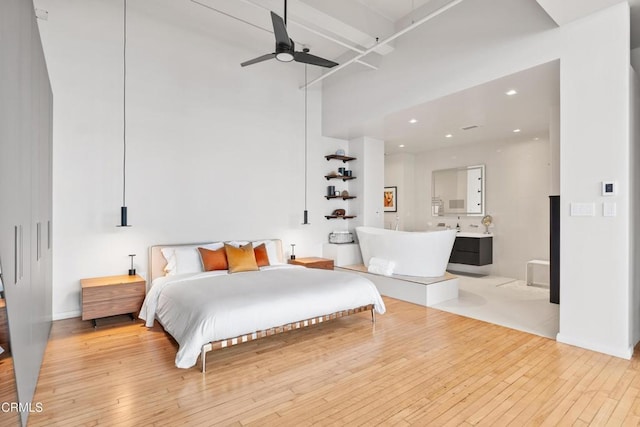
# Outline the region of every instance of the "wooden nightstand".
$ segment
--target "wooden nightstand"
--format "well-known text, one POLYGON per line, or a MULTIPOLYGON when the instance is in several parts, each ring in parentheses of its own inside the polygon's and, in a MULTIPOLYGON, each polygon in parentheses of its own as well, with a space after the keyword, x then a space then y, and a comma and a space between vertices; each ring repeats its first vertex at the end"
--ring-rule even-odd
POLYGON ((331 259, 322 258, 318 257, 308 257, 304 258, 298 258, 294 260, 288 260, 289 264, 300 265, 309 268, 323 269, 332 270, 334 269, 334 261, 331 259))
POLYGON ((133 317, 140 309, 144 299, 146 290, 146 282, 142 277, 138 276, 121 275, 119 276, 99 277, 95 278, 81 279, 82 297, 82 320, 93 320, 94 328, 97 324, 95 319, 99 318, 123 314, 129 314, 133 317))

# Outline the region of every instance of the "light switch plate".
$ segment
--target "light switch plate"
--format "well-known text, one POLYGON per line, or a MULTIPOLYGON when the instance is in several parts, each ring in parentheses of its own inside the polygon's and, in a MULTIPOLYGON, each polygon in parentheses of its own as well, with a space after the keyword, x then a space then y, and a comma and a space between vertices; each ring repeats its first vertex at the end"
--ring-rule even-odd
POLYGON ((593 203, 572 202, 570 205, 570 216, 595 216, 595 204, 593 203))
POLYGON ((615 217, 617 214, 617 207, 615 202, 604 202, 603 205, 603 216, 606 217, 615 217))

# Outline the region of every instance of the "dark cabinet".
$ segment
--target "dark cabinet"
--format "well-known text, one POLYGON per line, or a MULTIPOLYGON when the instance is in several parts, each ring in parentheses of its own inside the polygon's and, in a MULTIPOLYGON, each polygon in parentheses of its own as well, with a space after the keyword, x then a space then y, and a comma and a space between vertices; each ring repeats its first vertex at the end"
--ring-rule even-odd
POLYGON ((550 302, 553 303, 559 304, 560 300, 560 196, 556 195, 552 196, 549 196, 550 200, 550 302))
POLYGON ((449 261, 450 263, 465 264, 469 265, 480 266, 492 264, 492 237, 482 237, 478 238, 474 237, 456 237, 449 261))

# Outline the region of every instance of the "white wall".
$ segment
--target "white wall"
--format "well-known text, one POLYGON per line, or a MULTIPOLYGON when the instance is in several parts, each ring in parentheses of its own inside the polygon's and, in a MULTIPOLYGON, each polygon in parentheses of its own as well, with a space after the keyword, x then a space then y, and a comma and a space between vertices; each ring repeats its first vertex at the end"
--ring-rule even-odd
POLYGON ((358 161, 353 163, 352 168, 357 179, 353 180, 350 184, 355 190, 353 194, 358 197, 351 202, 357 218, 351 221, 350 226, 361 226, 382 227, 384 219, 383 209, 384 165, 384 141, 366 137, 348 141, 351 155, 357 157, 358 161))
MULTIPOLYGON (((640 70, 640 48, 631 50, 630 86, 631 109, 630 116, 632 117, 631 128, 631 141, 632 141, 630 158, 632 174, 632 180, 633 185, 631 190, 632 198, 632 213, 633 217, 632 221, 634 229, 640 225, 640 184, 640 170, 636 165, 640 164, 640 118, 638 115, 640 111, 640 84, 637 71, 640 70)), ((640 307, 640 267, 640 238, 636 237, 636 233, 631 233, 632 258, 631 265, 631 275, 633 283, 629 300, 630 307, 633 317, 632 321, 631 342, 636 344, 640 339, 640 312, 634 308, 640 307)))
POLYGON ((310 226, 302 226, 304 203, 304 93, 298 89, 304 77, 304 65, 273 62, 241 68, 238 63, 261 53, 235 45, 217 32, 216 20, 228 18, 208 13, 188 2, 156 1, 153 9, 140 2, 130 2, 128 37, 128 104, 127 203, 131 228, 118 228, 122 186, 122 3, 104 0, 70 1, 38 0, 36 6, 49 11, 49 20, 39 22, 54 94, 54 276, 53 307, 54 319, 80 314, 80 278, 127 273, 130 252, 135 254, 138 273, 147 273, 147 247, 156 244, 244 238, 282 238, 286 249, 295 242, 297 256, 321 255, 321 246, 334 225, 323 217, 331 209, 325 196, 327 161, 322 157, 348 145, 345 141, 320 137, 320 86, 309 89, 309 198, 310 226), (209 27, 189 26, 190 20, 178 14, 183 10, 211 21, 209 27), (176 17, 162 11, 176 9, 176 17))
POLYGON ((397 186, 397 212, 388 212, 384 214, 384 227, 394 229, 398 219, 399 230, 414 231, 415 227, 414 221, 416 200, 422 196, 416 192, 415 177, 415 155, 412 153, 400 153, 396 154, 385 155, 384 164, 384 186, 397 186))
MULTIPOLYGON (((640 168, 636 167, 640 162, 640 117, 637 116, 640 112, 640 83, 636 71, 631 67, 629 71, 630 85, 630 115, 632 119, 630 125, 631 154, 629 157, 630 167, 632 172, 631 183, 632 226, 634 229, 640 225, 640 168)), ((629 298, 630 310, 632 314, 631 343, 637 343, 640 339, 640 314, 636 308, 640 306, 640 239, 635 233, 631 233, 631 255, 630 272, 632 279, 632 285, 629 298)))
MULTIPOLYGON (((531 259, 549 259, 549 189, 552 174, 550 160, 550 142, 544 138, 537 141, 500 141, 438 149, 416 154, 413 160, 408 160, 408 167, 416 172, 413 176, 414 190, 411 196, 415 204, 414 229, 420 231, 434 228, 438 223, 443 222, 453 228, 459 223, 463 231, 484 232, 484 226, 480 224, 481 217, 433 217, 431 213, 432 171, 481 164, 485 165, 485 195, 486 213, 495 218, 491 231, 493 235, 493 264, 489 270, 491 274, 523 280, 526 262, 531 259)), ((393 170, 399 171, 402 167, 394 156, 386 156, 385 171, 391 157, 393 170)), ((405 212, 400 210, 401 223, 403 224, 405 212)))
POLYGON ((551 177, 549 195, 560 195, 560 166, 561 162, 560 155, 560 110, 559 105, 552 108, 550 112, 549 129, 550 155, 551 177))
POLYGON ((631 183, 630 166, 629 9, 628 4, 623 3, 566 26, 559 41, 563 48, 561 59, 561 205, 560 330, 557 340, 620 356, 631 357, 634 343, 630 342, 631 317, 629 304, 630 286, 630 236, 633 231, 630 220, 630 191, 631 183), (596 217, 569 217, 569 204, 573 202, 594 202, 596 207, 596 217), (618 194, 614 197, 600 197, 601 182, 606 180, 618 181, 618 194), (602 217, 602 205, 604 201, 617 203, 617 217, 602 217))
POLYGON ((630 278, 630 236, 635 230, 631 227, 629 196, 631 180, 630 172, 629 39, 629 5, 624 2, 557 29, 536 3, 523 0, 478 0, 463 3, 420 29, 398 40, 396 52, 386 57, 380 69, 374 73, 363 73, 343 79, 329 79, 323 93, 326 131, 338 134, 344 126, 355 129, 357 121, 370 123, 390 113, 540 64, 559 59, 561 63, 560 177, 561 213, 561 272, 560 341, 628 358, 632 355, 633 344, 630 340, 631 315, 629 306, 630 278), (616 202, 618 215, 613 218, 603 218, 599 184, 604 180, 616 180, 619 185, 618 195, 607 200, 616 202), (572 217, 568 215, 570 202, 593 202, 597 208, 595 217, 572 217), (517 19, 521 15, 539 19, 517 19))

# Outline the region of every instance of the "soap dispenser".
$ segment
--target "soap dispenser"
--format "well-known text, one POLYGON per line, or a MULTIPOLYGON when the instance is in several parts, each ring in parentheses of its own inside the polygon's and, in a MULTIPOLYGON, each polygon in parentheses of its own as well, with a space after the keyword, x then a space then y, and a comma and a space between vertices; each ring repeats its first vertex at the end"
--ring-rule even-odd
POLYGON ((456 225, 456 228, 457 232, 460 232, 461 230, 460 224, 459 223, 460 217, 458 217, 458 221, 456 225))

